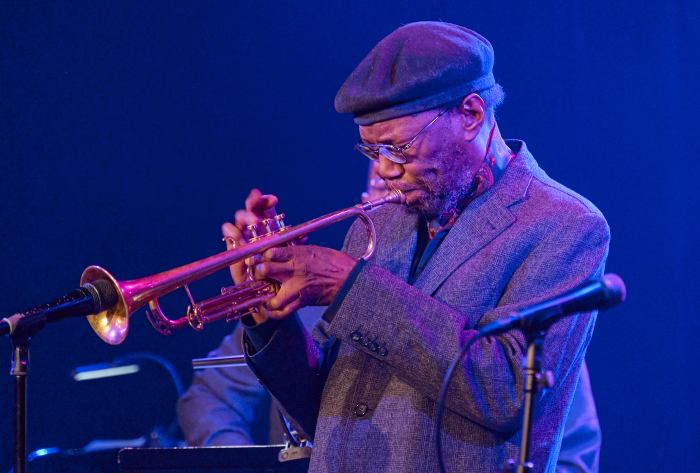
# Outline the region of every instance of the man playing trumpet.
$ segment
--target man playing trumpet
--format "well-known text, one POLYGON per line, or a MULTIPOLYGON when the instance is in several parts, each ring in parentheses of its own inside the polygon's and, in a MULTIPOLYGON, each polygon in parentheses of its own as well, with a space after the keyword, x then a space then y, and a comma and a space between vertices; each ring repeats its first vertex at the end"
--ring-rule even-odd
MULTIPOLYGON (((244 345, 250 367, 314 444, 310 472, 375 471, 387 472, 437 471, 434 407, 444 371, 476 329, 519 308, 555 295, 603 272, 610 232, 601 214, 590 202, 546 176, 522 141, 503 140, 493 113, 504 97, 492 74, 493 52, 489 41, 469 29, 445 23, 422 22, 403 26, 382 40, 349 76, 336 96, 336 110, 353 114, 361 139, 355 149, 378 163, 378 173, 388 187, 403 192, 407 205, 387 205, 371 213, 377 229, 377 252, 367 261, 358 258, 366 249, 366 234, 356 224, 350 229, 342 251, 308 245, 274 248, 231 267, 235 282, 244 282, 248 267, 256 279, 278 280, 281 289, 259 312, 245 319, 244 345), (312 335, 302 325, 294 311, 308 305, 328 305, 312 335)), ((516 457, 520 436, 523 378, 520 366, 526 344, 522 333, 515 331, 479 341, 469 350, 448 393, 443 432, 443 446, 449 471, 494 472, 502 469, 507 459, 516 457)), ((543 365, 554 370, 555 385, 538 398, 533 427, 532 457, 536 471, 554 471, 565 418, 571 403, 596 315, 589 313, 559 321, 548 330, 543 365)), ((234 221, 221 227, 229 246, 246 244, 242 228, 275 215, 276 198, 253 189, 234 221)))

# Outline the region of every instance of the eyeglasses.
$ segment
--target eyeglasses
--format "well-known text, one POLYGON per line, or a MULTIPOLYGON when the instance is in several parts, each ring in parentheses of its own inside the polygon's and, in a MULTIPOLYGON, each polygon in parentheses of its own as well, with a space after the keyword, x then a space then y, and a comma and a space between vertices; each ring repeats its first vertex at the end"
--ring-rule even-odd
POLYGON ((438 120, 448 110, 442 110, 409 141, 405 145, 397 146, 390 144, 367 144, 359 141, 354 148, 368 158, 374 161, 378 161, 381 156, 395 163, 404 164, 408 161, 404 153, 412 146, 420 134, 422 133, 438 120))

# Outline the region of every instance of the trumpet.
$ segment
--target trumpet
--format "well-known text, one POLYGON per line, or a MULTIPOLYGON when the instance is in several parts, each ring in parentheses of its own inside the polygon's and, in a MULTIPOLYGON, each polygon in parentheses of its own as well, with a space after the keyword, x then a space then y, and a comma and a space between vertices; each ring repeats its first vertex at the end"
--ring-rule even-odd
POLYGON ((228 322, 241 318, 275 295, 279 285, 273 280, 256 281, 249 274, 249 280, 239 285, 222 288, 220 294, 199 302, 195 301, 189 289, 188 284, 245 259, 274 247, 293 244, 311 233, 352 217, 357 217, 364 223, 368 238, 368 244, 362 259, 369 259, 374 253, 376 245, 376 231, 368 212, 387 203, 405 203, 405 197, 399 190, 392 190, 383 197, 330 213, 296 226, 287 226, 284 221, 284 213, 247 227, 250 237, 247 244, 208 257, 191 263, 153 275, 131 280, 119 281, 106 270, 98 266, 90 266, 83 271, 80 281, 81 285, 101 280, 109 282, 117 295, 117 302, 109 308, 87 317, 92 328, 105 343, 116 345, 121 343, 127 338, 130 315, 148 303, 147 319, 160 334, 169 335, 175 330, 188 326, 201 332, 206 324, 224 319, 228 322), (185 316, 176 319, 168 319, 160 308, 158 298, 183 287, 190 302, 185 316))

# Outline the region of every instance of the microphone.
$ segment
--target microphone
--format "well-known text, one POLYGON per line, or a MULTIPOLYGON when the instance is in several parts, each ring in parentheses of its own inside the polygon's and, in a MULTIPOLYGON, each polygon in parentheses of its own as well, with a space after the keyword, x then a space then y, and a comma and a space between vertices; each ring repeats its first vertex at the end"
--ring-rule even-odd
POLYGON ((119 296, 110 280, 100 279, 83 285, 83 286, 49 302, 7 317, 0 320, 0 335, 13 334, 20 324, 36 322, 40 320, 52 322, 69 317, 85 316, 91 314, 95 314, 113 306, 119 301, 119 296))
POLYGON ((624 282, 618 275, 610 273, 600 278, 589 280, 578 287, 544 302, 538 303, 514 312, 507 318, 494 321, 482 327, 479 331, 479 336, 493 336, 515 328, 537 328, 553 322, 558 318, 575 313, 606 309, 616 305, 624 301, 626 297, 626 288, 624 282))

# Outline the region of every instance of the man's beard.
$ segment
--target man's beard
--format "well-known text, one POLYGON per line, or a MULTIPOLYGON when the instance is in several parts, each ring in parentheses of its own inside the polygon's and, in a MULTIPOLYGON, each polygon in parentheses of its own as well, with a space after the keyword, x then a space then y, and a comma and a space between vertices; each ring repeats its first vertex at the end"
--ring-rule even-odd
POLYGON ((425 195, 412 202, 409 206, 409 210, 422 216, 430 220, 450 214, 456 209, 460 201, 466 198, 472 190, 474 179, 474 174, 470 169, 465 166, 460 169, 452 170, 448 170, 440 174, 434 181, 430 182, 421 179, 417 180, 418 187, 424 191, 425 195))

